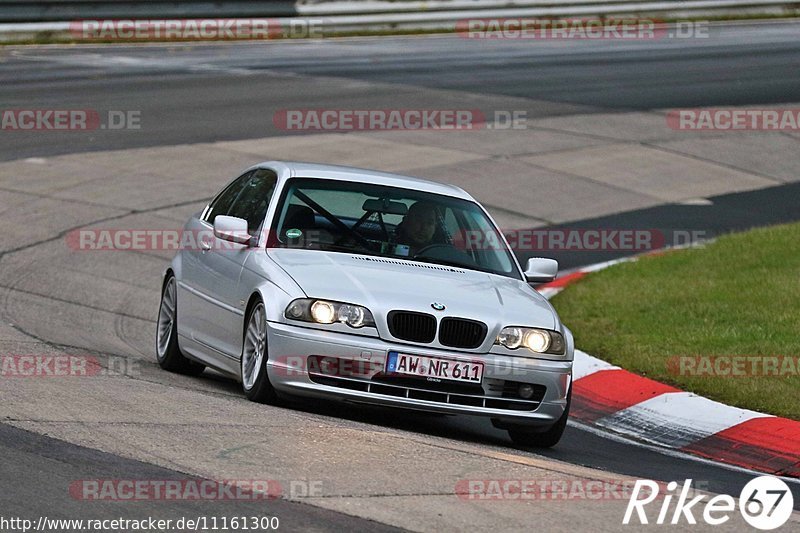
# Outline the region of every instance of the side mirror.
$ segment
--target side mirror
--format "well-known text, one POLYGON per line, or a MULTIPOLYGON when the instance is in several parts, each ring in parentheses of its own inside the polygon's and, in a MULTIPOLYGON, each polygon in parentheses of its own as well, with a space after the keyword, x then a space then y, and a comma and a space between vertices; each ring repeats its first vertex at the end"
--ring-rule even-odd
POLYGON ((248 231, 248 224, 246 220, 240 218, 221 215, 217 215, 214 221, 214 234, 217 238, 234 243, 249 245, 251 241, 251 236, 248 231))
POLYGON ((558 261, 547 258, 539 258, 535 257, 528 259, 524 275, 528 283, 543 283, 553 281, 558 273, 558 261))

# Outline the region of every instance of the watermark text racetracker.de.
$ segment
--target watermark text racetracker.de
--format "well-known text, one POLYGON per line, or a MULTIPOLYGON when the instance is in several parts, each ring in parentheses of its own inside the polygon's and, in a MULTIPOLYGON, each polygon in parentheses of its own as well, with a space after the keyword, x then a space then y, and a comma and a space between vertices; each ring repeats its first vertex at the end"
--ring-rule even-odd
MULTIPOLYGON (((456 248, 467 251, 486 250, 501 250, 505 248, 504 238, 512 250, 522 252, 601 251, 646 252, 668 247, 697 245, 711 238, 709 231, 676 229, 665 231, 656 229, 606 228, 540 228, 513 230, 477 230, 461 231, 451 236, 451 244, 456 248)), ((244 245, 216 237, 213 229, 191 230, 179 229, 115 228, 82 228, 69 231, 65 238, 68 247, 74 251, 221 251, 239 251, 244 245)), ((297 242, 287 242, 286 247, 304 247, 304 241, 321 242, 324 232, 312 229, 303 231, 297 242)), ((277 236, 270 231, 261 235, 247 236, 253 245, 258 242, 275 242, 277 236)))
POLYGON ((673 130, 686 131, 800 131, 800 108, 776 108, 754 109, 732 108, 711 108, 707 109, 678 109, 670 110, 666 116, 667 126, 673 130))
POLYGON ((100 130, 140 130, 142 126, 141 110, 112 110, 102 111, 94 109, 6 109, 0 110, 0 132, 46 132, 50 131, 61 132, 89 131, 100 130))
POLYGON ((81 479, 71 482, 68 489, 70 498, 81 501, 104 501, 127 502, 154 501, 235 501, 257 502, 285 498, 296 499, 322 496, 324 492, 324 481, 314 479, 294 479, 281 481, 274 479, 204 479, 194 478, 172 479, 118 479, 81 479))
MULTIPOLYGON (((679 229, 665 230, 641 228, 538 228, 530 229, 502 230, 502 235, 512 250, 522 252, 555 252, 600 251, 645 252, 670 247, 696 245, 708 240, 711 236, 707 230, 689 230, 679 229)), ((500 233, 490 230, 464 230, 453 235, 453 245, 462 250, 502 250, 504 247, 500 233)))
POLYGON ((141 373, 140 363, 135 359, 116 356, 108 356, 104 357, 87 355, 47 354, 5 354, 0 356, 0 378, 78 378, 102 376, 111 377, 139 377, 141 373))
POLYGON ((292 38, 319 38, 324 36, 322 20, 302 18, 287 19, 265 18, 197 18, 193 19, 94 19, 78 20, 70 22, 70 33, 74 39, 84 41, 158 41, 231 40, 250 39, 254 40, 292 38))
POLYGON ((129 502, 140 501, 248 501, 273 500, 282 496, 283 490, 281 483, 275 480, 218 480, 196 479, 83 479, 72 482, 69 487, 69 494, 73 499, 88 501, 125 501, 129 502))
MULTIPOLYGON (((319 376, 364 379, 371 379, 380 373, 387 384, 391 384, 394 379, 405 380, 410 373, 429 382, 440 383, 444 380, 461 380, 468 381, 475 365, 483 365, 485 361, 481 358, 461 358, 444 361, 425 361, 418 358, 401 357, 394 369, 387 368, 387 358, 385 352, 363 350, 356 356, 349 354, 319 356, 315 355, 270 355, 271 372, 278 376, 294 378, 314 374, 319 376)), ((530 375, 530 366, 524 361, 514 361, 506 365, 495 367, 492 374, 494 378, 524 379, 530 375)), ((523 399, 528 399, 538 393, 537 389, 521 381, 514 386, 524 387, 527 391, 523 399)), ((567 387, 566 378, 563 385, 567 387)))
POLYGON ((772 355, 681 355, 668 358, 666 363, 668 372, 673 375, 699 377, 723 377, 727 378, 748 377, 785 377, 800 376, 800 357, 796 356, 772 355))
POLYGON ((737 500, 730 495, 709 493, 709 481, 687 479, 680 483, 673 481, 667 482, 644 479, 557 479, 463 479, 456 482, 455 493, 464 502, 550 501, 554 502, 589 501, 601 502, 614 501, 627 501, 621 524, 658 525, 698 524, 698 519, 715 526, 726 523, 739 513, 750 526, 762 530, 775 529, 786 523, 792 513, 794 505, 792 493, 784 481, 776 477, 765 475, 751 480, 744 485, 737 500))
POLYGON ((463 479, 456 482, 455 491, 461 500, 475 502, 508 501, 595 501, 599 502, 629 500, 634 493, 634 487, 638 480, 631 479, 571 479, 543 478, 541 479, 463 479))
POLYGON ((604 18, 558 18, 554 19, 520 18, 470 18, 457 21, 455 28, 457 34, 462 38, 484 40, 511 39, 554 40, 620 40, 624 41, 637 40, 708 38, 709 21, 688 21, 669 24, 653 19, 614 17, 604 18))
POLYGON ((437 131, 470 131, 490 129, 503 130, 518 130, 527 128, 527 110, 496 110, 485 112, 479 109, 423 109, 393 108, 377 109, 306 108, 302 109, 282 109, 273 114, 273 123, 276 128, 283 131, 323 131, 330 132, 395 130, 412 131, 430 130, 437 131))
POLYGON ((239 251, 244 246, 224 239, 216 238, 213 229, 199 230, 140 228, 105 228, 93 229, 83 228, 69 231, 65 238, 68 247, 74 251, 177 251, 181 250, 194 251, 205 251, 213 249, 217 251, 239 251))

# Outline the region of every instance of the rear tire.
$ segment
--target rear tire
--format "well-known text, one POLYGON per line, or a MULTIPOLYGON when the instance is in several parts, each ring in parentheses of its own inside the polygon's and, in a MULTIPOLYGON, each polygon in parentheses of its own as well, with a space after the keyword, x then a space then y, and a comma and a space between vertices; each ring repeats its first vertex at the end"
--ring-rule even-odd
POLYGON ((193 361, 185 357, 180 350, 178 343, 177 322, 177 293, 175 276, 170 274, 164 283, 157 321, 156 344, 156 354, 158 363, 162 369, 172 372, 195 376, 201 374, 206 366, 193 361))
POLYGON ((555 424, 546 430, 537 432, 532 430, 519 428, 515 429, 509 429, 508 432, 511 439, 517 445, 526 447, 547 448, 555 446, 560 440, 563 434, 567 424, 571 401, 571 388, 568 394, 566 407, 564 412, 555 424))
POLYGON ((274 404, 278 402, 277 394, 269 380, 266 363, 268 359, 266 312, 262 301, 258 300, 248 314, 244 336, 241 363, 241 371, 243 390, 248 399, 257 403, 274 404))

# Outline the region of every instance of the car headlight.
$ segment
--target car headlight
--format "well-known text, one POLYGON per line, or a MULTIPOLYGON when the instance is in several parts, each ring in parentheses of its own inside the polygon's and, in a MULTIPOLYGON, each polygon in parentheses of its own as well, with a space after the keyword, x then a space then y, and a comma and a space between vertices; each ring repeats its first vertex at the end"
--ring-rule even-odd
POLYGON ((324 324, 332 324, 337 317, 336 308, 332 303, 326 301, 318 300, 312 303, 310 309, 311 318, 316 322, 324 324))
POLYGON ((543 353, 559 355, 564 355, 565 351, 565 343, 563 335, 556 331, 534 328, 528 328, 512 326, 503 328, 497 337, 495 343, 512 350, 522 347, 526 347, 531 351, 537 353, 543 353))
POLYGON ((292 301, 285 310, 285 318, 323 324, 343 323, 354 328, 359 328, 367 326, 375 327, 374 318, 368 309, 359 305, 306 298, 292 301))

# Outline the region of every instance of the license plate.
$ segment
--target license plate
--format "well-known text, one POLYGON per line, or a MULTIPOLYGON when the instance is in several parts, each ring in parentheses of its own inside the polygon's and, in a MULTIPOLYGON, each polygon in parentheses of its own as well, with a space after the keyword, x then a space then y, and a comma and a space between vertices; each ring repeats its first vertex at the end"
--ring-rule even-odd
POLYGON ((461 382, 474 383, 481 383, 484 369, 483 362, 469 362, 395 352, 389 352, 386 364, 386 373, 461 382))

